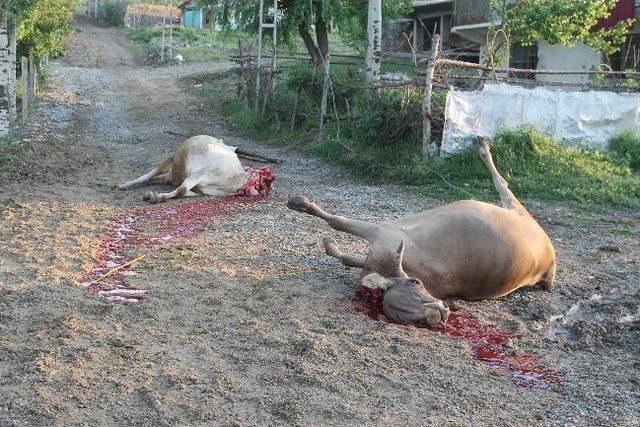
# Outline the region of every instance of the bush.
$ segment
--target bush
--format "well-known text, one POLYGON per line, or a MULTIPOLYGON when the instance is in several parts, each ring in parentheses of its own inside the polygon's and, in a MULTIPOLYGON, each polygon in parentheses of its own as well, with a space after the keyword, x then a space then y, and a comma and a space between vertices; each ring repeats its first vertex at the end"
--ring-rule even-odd
POLYGON ((39 0, 34 2, 25 15, 20 19, 17 31, 18 57, 27 56, 32 49, 37 60, 44 58, 52 58, 63 55, 66 41, 73 33, 75 27, 73 19, 74 0, 39 0))
POLYGON ((106 23, 112 26, 120 27, 124 25, 124 18, 127 5, 130 3, 116 0, 108 0, 101 4, 104 19, 106 23))
POLYGON ((631 166, 635 171, 640 171, 640 136, 632 131, 625 131, 611 140, 609 145, 609 149, 628 159, 631 166))
POLYGON ((192 27, 183 27, 180 32, 179 37, 182 41, 189 42, 191 43, 199 40, 201 35, 201 32, 196 29, 192 27))

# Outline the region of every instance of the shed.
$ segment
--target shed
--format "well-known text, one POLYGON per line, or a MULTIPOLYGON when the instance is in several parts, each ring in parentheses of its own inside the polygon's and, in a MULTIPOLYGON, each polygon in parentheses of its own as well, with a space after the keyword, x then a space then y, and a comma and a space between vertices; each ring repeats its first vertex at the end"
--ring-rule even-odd
POLYGON ((192 27, 196 28, 201 29, 205 28, 207 24, 207 19, 204 8, 196 3, 194 0, 186 0, 177 7, 180 9, 181 22, 184 27, 192 27))

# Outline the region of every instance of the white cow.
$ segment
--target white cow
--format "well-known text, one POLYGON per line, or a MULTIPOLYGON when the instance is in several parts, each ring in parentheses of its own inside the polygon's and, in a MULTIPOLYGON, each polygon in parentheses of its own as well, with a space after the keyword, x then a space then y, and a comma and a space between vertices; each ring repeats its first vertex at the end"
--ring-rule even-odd
MULTIPOLYGON (((166 193, 147 192, 143 199, 155 203, 178 197, 201 195, 222 196, 235 194, 246 185, 250 177, 250 173, 246 171, 235 152, 235 148, 227 145, 217 138, 205 135, 199 135, 188 138, 181 143, 173 156, 155 167, 150 172, 131 181, 118 184, 117 189, 126 190, 132 186, 150 181, 164 183, 168 183, 178 186, 174 191, 166 193)), ((274 175, 271 180, 267 180, 267 192, 274 175)), ((253 193, 265 194, 259 190, 253 193)))

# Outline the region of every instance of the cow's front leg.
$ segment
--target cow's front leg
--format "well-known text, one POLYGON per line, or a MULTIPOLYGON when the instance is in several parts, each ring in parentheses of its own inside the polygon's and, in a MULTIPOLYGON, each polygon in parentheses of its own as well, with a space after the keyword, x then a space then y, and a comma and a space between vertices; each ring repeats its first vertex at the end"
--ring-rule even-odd
POLYGON ((197 178, 187 177, 182 183, 179 187, 177 187, 174 191, 165 193, 147 192, 142 199, 151 203, 159 203, 171 199, 178 197, 186 197, 198 195, 198 194, 192 191, 190 191, 200 183, 200 179, 197 178))

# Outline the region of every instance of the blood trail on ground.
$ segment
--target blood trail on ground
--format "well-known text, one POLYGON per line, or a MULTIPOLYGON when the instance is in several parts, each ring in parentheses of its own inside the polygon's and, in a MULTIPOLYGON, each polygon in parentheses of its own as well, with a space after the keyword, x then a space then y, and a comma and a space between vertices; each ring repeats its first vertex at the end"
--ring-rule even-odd
POLYGON ((134 249, 151 248, 178 240, 182 241, 194 238, 204 231, 213 227, 217 220, 231 217, 244 211, 252 205, 264 200, 264 197, 240 197, 234 196, 211 199, 195 202, 186 202, 162 205, 152 205, 141 208, 124 211, 115 216, 112 230, 100 244, 97 262, 81 281, 82 286, 104 296, 109 300, 115 302, 137 302, 147 295, 147 290, 135 288, 127 282, 127 277, 137 274, 133 268, 135 265, 126 265, 134 259, 128 253, 141 252, 134 249))

